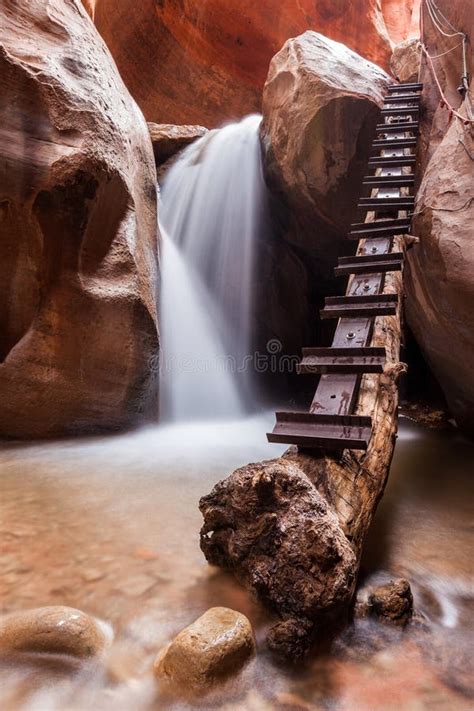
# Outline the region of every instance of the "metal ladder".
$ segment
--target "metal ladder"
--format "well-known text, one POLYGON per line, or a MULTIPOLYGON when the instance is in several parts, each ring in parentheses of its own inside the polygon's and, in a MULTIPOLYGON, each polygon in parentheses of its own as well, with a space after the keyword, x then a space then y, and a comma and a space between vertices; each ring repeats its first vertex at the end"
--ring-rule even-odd
POLYGON ((402 270, 403 252, 392 252, 394 236, 409 233, 415 197, 408 192, 414 188, 417 141, 422 84, 398 84, 389 87, 381 114, 383 121, 377 125, 368 165, 369 174, 363 178, 363 189, 371 195, 361 197, 357 207, 359 212, 366 215, 366 221, 352 224, 347 238, 360 241, 356 256, 339 258, 334 274, 351 276, 345 297, 327 297, 321 313, 322 319, 339 318, 331 348, 305 348, 298 372, 302 374, 319 374, 320 378, 309 412, 276 412, 276 426, 267 436, 269 442, 295 444, 302 448, 355 449, 367 450, 372 432, 371 417, 353 414, 357 404, 362 375, 366 373, 382 373, 385 362, 385 349, 370 346, 376 316, 397 314, 399 306, 397 294, 382 294, 386 272, 402 270))

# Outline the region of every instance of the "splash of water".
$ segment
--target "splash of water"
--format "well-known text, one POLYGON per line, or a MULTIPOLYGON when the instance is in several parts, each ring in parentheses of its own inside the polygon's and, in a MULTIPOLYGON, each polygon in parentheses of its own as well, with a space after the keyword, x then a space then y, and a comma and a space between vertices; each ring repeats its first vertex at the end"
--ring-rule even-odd
MULTIPOLYGON (((251 115, 239 122, 211 132, 187 148, 165 176, 162 187, 160 215, 160 222, 178 249, 188 273, 198 275, 203 286, 200 297, 207 292, 207 302, 205 307, 212 316, 215 336, 220 336, 222 347, 234 363, 233 376, 241 398, 250 406, 251 378, 250 358, 252 338, 253 300, 257 244, 266 231, 268 222, 267 191, 263 176, 259 135, 261 115, 251 115)), ((187 398, 193 401, 193 412, 198 412, 200 395, 192 391, 193 383, 202 395, 202 388, 212 387, 213 414, 219 414, 230 394, 221 388, 221 382, 212 383, 212 372, 207 374, 207 386, 198 383, 198 378, 188 380, 187 398)), ((181 321, 166 310, 177 308, 165 294, 161 317, 169 323, 173 319, 174 337, 173 349, 186 345, 188 352, 190 334, 176 333, 189 327, 189 321, 181 321)), ((198 337, 198 325, 191 325, 192 340, 198 337)), ((168 351, 167 340, 171 327, 163 335, 164 348, 168 351)), ((165 285, 170 282, 164 264, 165 285)), ((220 382, 220 373, 214 369, 214 374, 220 382)), ((183 269, 178 278, 185 276, 183 269)))

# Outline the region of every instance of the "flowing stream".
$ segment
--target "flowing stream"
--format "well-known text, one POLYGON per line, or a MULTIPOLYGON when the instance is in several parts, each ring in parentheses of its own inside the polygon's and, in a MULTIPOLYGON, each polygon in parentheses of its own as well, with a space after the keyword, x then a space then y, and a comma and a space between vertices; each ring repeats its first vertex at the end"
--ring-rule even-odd
POLYGON ((265 443, 265 432, 273 420, 273 413, 236 421, 172 425, 114 437, 7 446, 0 451, 1 605, 4 613, 47 604, 75 606, 107 622, 115 632, 112 646, 104 657, 73 669, 62 660, 31 657, 0 661, 0 707, 5 711, 153 711, 171 708, 177 711, 188 707, 240 711, 469 711, 472 707, 472 641, 473 627, 471 466, 474 447, 454 432, 429 432, 402 419, 390 479, 370 534, 363 563, 363 575, 375 581, 402 575, 411 581, 416 607, 425 622, 404 631, 362 619, 338 635, 331 646, 301 666, 279 665, 266 653, 264 639, 273 618, 231 575, 208 566, 199 548, 200 515, 197 502, 215 483, 241 464, 279 455, 281 449, 265 443), (236 679, 193 703, 164 700, 151 671, 154 658, 173 636, 211 606, 224 605, 245 613, 253 623, 259 654, 236 679))
POLYGON ((165 176, 161 192, 160 221, 165 235, 161 308, 163 359, 163 396, 162 411, 168 419, 178 421, 213 415, 238 415, 242 408, 252 406, 251 368, 246 367, 246 357, 251 353, 253 296, 258 242, 268 230, 267 192, 263 176, 259 136, 261 115, 251 115, 241 121, 210 132, 187 148, 165 176))

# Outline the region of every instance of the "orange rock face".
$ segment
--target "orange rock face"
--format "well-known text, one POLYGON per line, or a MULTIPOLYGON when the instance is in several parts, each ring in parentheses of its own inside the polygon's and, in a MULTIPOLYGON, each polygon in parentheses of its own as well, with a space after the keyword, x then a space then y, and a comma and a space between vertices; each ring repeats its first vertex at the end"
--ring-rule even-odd
POLYGON ((3 0, 0 13, 0 434, 12 437, 43 436, 130 425, 152 411, 156 400, 156 376, 150 367, 158 347, 156 313, 157 257, 156 176, 152 148, 145 120, 126 89, 106 47, 81 5, 69 0, 31 0, 27 3, 3 0))
POLYGON ((391 42, 385 23, 386 16, 397 41, 406 36, 411 23, 414 0, 335 0, 258 0, 139 0, 83 0, 114 57, 124 81, 149 120, 164 123, 198 123, 212 127, 227 119, 240 116, 260 109, 261 94, 270 61, 286 40, 310 29, 342 42, 371 61, 388 69, 391 50, 391 42))

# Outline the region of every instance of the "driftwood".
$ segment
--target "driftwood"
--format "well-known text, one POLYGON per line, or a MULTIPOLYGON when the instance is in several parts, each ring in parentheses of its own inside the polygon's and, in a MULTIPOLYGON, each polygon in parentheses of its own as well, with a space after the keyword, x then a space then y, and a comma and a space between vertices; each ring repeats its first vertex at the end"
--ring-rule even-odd
MULTIPOLYGON (((339 455, 320 452, 309 454, 290 448, 281 458, 240 468, 200 500, 200 507, 204 520, 201 535, 201 547, 209 563, 232 570, 239 579, 280 615, 283 620, 271 630, 268 640, 270 647, 288 656, 300 654, 305 650, 319 627, 348 607, 354 593, 363 544, 386 483, 396 440, 398 397, 397 380, 406 367, 400 361, 401 320, 399 313, 393 316, 380 316, 375 319, 372 345, 386 347, 387 361, 383 374, 363 376, 356 413, 372 416, 374 431, 367 452, 345 450, 339 455)), ((399 272, 386 275, 384 293, 398 293, 402 302, 402 276, 399 272)), ((403 238, 395 238, 394 251, 403 250, 403 238)))

